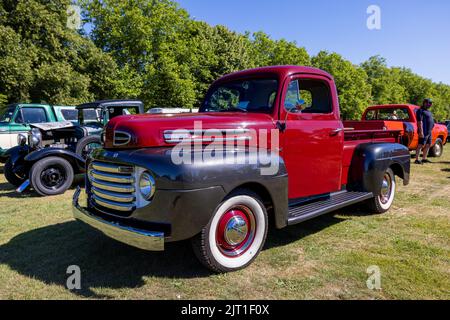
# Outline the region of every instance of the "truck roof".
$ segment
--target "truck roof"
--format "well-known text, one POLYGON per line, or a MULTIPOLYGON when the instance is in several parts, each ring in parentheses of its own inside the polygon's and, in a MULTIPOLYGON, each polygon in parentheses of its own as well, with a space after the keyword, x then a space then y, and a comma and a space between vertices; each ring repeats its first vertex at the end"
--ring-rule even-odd
POLYGON ((421 107, 411 104, 387 104, 385 105, 376 105, 368 107, 367 109, 382 109, 399 108, 411 108, 416 109, 421 107))
POLYGON ((142 114, 143 113, 144 105, 142 101, 138 100, 99 100, 101 101, 97 101, 79 105, 75 108, 80 109, 86 109, 104 107, 112 107, 116 106, 127 107, 139 107, 139 108, 142 114))
POLYGON ((287 65, 282 65, 278 66, 273 66, 265 67, 250 69, 233 73, 226 75, 219 79, 214 82, 222 82, 242 78, 258 75, 273 75, 279 79, 283 79, 293 74, 304 73, 310 74, 314 74, 324 76, 332 80, 333 78, 330 74, 322 70, 315 68, 303 66, 287 65))

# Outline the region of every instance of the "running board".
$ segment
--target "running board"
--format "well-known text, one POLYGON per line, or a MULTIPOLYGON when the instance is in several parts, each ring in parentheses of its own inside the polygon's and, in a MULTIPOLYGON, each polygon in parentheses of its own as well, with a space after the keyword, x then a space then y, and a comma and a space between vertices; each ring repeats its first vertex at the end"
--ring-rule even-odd
POLYGON ((328 198, 304 205, 293 206, 289 208, 288 213, 288 225, 292 225, 297 224, 316 217, 336 210, 368 199, 373 198, 373 194, 369 192, 355 192, 343 191, 337 193, 331 194, 328 198))

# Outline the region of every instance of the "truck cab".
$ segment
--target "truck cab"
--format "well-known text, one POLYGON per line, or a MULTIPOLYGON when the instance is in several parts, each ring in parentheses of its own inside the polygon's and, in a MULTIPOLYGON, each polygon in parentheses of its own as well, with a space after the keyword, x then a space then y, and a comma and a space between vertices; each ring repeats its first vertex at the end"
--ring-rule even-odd
POLYGON ((408 185, 410 160, 408 149, 399 143, 400 130, 363 130, 346 127, 340 119, 338 96, 333 77, 320 69, 295 66, 278 66, 247 70, 224 76, 212 84, 206 95, 198 114, 162 115, 143 115, 118 117, 109 122, 106 128, 103 148, 94 151, 87 163, 86 205, 81 205, 79 200, 81 189, 74 194, 73 209, 75 218, 103 232, 112 238, 146 250, 163 250, 166 242, 191 239, 195 254, 204 265, 217 272, 233 271, 249 266, 263 247, 270 221, 279 229, 308 220, 358 202, 366 202, 369 212, 382 213, 388 211, 394 201, 397 177, 408 185))
POLYGON ((51 122, 70 121, 77 121, 73 113, 77 111, 74 106, 52 106, 45 104, 12 104, 5 107, 3 114, 0 117, 0 159, 3 163, 7 160, 6 151, 11 148, 18 145, 18 135, 23 134, 27 134, 31 129, 29 124, 35 124, 51 122))

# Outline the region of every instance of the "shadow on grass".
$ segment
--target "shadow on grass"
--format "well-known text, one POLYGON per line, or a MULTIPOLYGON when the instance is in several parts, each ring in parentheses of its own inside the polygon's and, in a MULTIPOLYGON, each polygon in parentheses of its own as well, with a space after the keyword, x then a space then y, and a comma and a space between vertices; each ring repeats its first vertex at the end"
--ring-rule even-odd
POLYGON ((85 297, 98 298, 109 298, 98 294, 91 289, 100 287, 114 289, 138 287, 144 285, 143 276, 150 276, 168 278, 194 278, 210 276, 210 272, 201 266, 192 253, 187 242, 168 244, 165 252, 148 252, 130 247, 108 238, 102 234, 80 223, 74 221, 45 227, 20 234, 0 247, 0 264, 4 264, 24 275, 51 284, 66 286, 67 276, 66 271, 69 265, 78 265, 81 270, 81 281, 82 289, 73 291, 75 293, 85 297))
MULTIPOLYGON (((81 277, 82 289, 73 292, 81 296, 89 298, 111 298, 96 293, 94 289, 99 287, 111 289, 130 288, 136 288, 144 285, 144 277, 173 278, 200 278, 210 276, 212 273, 202 266, 195 257, 188 241, 166 244, 165 252, 148 252, 125 245, 108 238, 102 234, 80 223, 74 221, 50 226, 22 233, 0 247, 0 264, 6 264, 12 269, 28 277, 37 279, 48 284, 55 284, 65 287, 68 275, 65 273, 69 265, 78 265, 81 270, 81 277)), ((281 230, 270 230, 265 249, 286 245, 307 236, 318 232, 330 226, 345 220, 328 215, 281 230)))

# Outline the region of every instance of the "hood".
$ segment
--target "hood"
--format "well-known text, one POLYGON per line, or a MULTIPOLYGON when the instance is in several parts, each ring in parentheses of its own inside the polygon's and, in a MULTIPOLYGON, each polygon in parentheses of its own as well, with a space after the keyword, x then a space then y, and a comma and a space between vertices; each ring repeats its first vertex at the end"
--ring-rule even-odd
POLYGON ((171 114, 148 114, 116 117, 111 120, 106 127, 105 136, 105 148, 117 148, 126 149, 165 146, 173 145, 175 143, 168 143, 164 137, 165 132, 177 130, 192 130, 201 128, 202 131, 211 129, 224 130, 251 129, 274 129, 276 126, 272 117, 268 114, 226 112, 222 113, 203 113, 171 114), (129 135, 130 141, 125 145, 118 146, 113 144, 115 135, 129 135))

